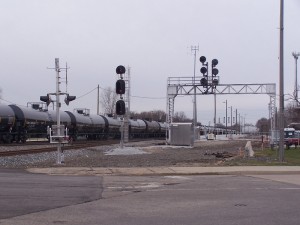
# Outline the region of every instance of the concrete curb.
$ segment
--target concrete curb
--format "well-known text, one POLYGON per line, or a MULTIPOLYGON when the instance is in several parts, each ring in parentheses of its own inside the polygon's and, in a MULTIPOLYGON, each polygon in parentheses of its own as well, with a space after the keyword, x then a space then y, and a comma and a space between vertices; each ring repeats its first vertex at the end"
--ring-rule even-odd
POLYGON ((39 173, 53 175, 64 175, 87 176, 101 176, 105 175, 132 176, 167 175, 244 175, 271 174, 300 174, 300 166, 248 166, 242 167, 234 166, 232 167, 143 167, 121 168, 113 167, 115 168, 109 168, 97 167, 93 168, 81 167, 64 167, 42 168, 33 168, 27 169, 28 172, 35 173, 39 173))

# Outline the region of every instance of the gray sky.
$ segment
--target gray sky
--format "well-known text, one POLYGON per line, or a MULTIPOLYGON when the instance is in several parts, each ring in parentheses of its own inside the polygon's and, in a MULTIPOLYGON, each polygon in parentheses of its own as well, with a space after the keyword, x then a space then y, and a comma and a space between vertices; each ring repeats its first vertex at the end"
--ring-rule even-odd
MULTIPOLYGON (((24 105, 30 101, 39 101, 39 96, 55 90, 55 71, 46 68, 54 66, 54 59, 59 57, 61 67, 67 62, 70 68, 68 72, 69 82, 68 90, 71 95, 81 96, 96 88, 98 84, 103 88, 115 86, 116 77, 115 69, 119 64, 131 67, 131 92, 133 96, 148 97, 153 99, 131 97, 131 111, 166 110, 166 86, 168 77, 193 76, 193 56, 190 49, 191 45, 199 45, 198 59, 202 54, 209 60, 216 58, 220 61, 218 66, 221 84, 248 83, 279 83, 279 0, 117 0, 2 0, 0 11, 0 53, 2 102, 24 105)), ((293 93, 295 74, 294 69, 295 63, 291 53, 295 51, 300 52, 300 0, 285 0, 285 35, 284 33, 285 49, 284 67, 285 75, 285 93, 293 93)), ((217 118, 225 116, 225 101, 245 117, 247 121, 254 123, 261 117, 268 117, 269 96, 265 95, 224 95, 217 97, 217 118)), ((198 121, 207 124, 213 121, 213 96, 199 96, 198 101, 198 121)), ((91 109, 91 113, 96 113, 96 90, 71 103, 65 110, 82 107, 91 109)), ((175 99, 175 111, 183 111, 192 118, 192 97, 184 97, 175 99)), ((197 58, 197 75, 200 75, 200 63, 197 58)), ((66 86, 62 84, 62 91, 66 86)))

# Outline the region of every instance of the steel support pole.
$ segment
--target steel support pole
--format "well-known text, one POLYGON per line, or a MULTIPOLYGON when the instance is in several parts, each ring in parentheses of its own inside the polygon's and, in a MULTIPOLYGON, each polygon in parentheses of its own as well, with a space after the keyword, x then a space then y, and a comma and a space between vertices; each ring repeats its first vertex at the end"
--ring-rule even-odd
POLYGON ((230 138, 232 138, 232 106, 230 106, 231 110, 231 120, 230 121, 231 125, 230 138))
POLYGON ((214 93, 214 130, 216 127, 216 93, 214 93))
POLYGON ((298 106, 298 89, 297 74, 297 61, 298 57, 295 57, 295 96, 296 106, 298 106))
POLYGON ((197 87, 195 83, 196 65, 196 51, 199 50, 199 47, 193 46, 192 45, 191 50, 194 51, 194 72, 193 81, 194 91, 193 108, 193 115, 194 131, 194 142, 197 138, 197 130, 196 132, 197 124, 197 99, 196 94, 197 92, 196 87, 197 87))
POLYGON ((97 90, 97 115, 99 115, 99 100, 100 102, 99 93, 99 85, 98 83, 97 90))
POLYGON ((121 128, 121 133, 120 148, 123 149, 124 147, 124 117, 122 117, 121 125, 120 130, 121 128))
POLYGON ((284 0, 280 0, 280 55, 279 60, 280 58, 279 73, 279 161, 282 162, 284 161, 284 31, 283 33, 284 25, 284 0))
POLYGON ((64 158, 61 147, 61 142, 60 135, 61 137, 60 126, 60 111, 59 113, 60 107, 60 94, 59 83, 60 85, 59 78, 59 74, 60 70, 59 65, 59 58, 55 58, 55 62, 56 78, 56 109, 57 127, 57 136, 59 136, 59 140, 57 146, 57 155, 58 153, 57 160, 57 164, 59 164, 63 163, 64 159, 64 158))
POLYGON ((239 135, 241 135, 241 117, 239 112, 238 116, 239 114, 239 135))
POLYGON ((227 128, 227 118, 228 120, 227 115, 227 98, 225 104, 226 102, 226 138, 227 136, 228 131, 227 128))
POLYGON ((233 119, 232 114, 232 106, 230 106, 231 110, 231 130, 232 128, 232 117, 233 119))
POLYGON ((299 106, 298 95, 298 83, 297 79, 298 81, 297 76, 297 62, 298 58, 300 55, 300 53, 293 52, 292 54, 295 59, 295 87, 294 94, 295 106, 297 107, 299 106))
MULTIPOLYGON (((237 118, 238 112, 237 114, 237 110, 236 108, 236 113, 235 122, 235 126, 237 129, 237 120, 238 122, 237 118)), ((238 134, 236 129, 236 136, 238 134)))

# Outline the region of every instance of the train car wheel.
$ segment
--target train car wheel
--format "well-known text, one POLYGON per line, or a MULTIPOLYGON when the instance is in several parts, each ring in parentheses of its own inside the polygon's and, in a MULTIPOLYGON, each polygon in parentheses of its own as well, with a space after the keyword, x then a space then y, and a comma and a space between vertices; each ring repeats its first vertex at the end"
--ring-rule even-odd
POLYGON ((13 140, 15 141, 13 142, 19 143, 20 142, 20 138, 19 135, 14 135, 13 140))
POLYGON ((7 143, 11 143, 13 139, 13 136, 11 134, 8 134, 4 135, 4 142, 7 143))
POLYGON ((22 143, 26 143, 27 139, 27 136, 26 135, 22 135, 20 140, 22 143))

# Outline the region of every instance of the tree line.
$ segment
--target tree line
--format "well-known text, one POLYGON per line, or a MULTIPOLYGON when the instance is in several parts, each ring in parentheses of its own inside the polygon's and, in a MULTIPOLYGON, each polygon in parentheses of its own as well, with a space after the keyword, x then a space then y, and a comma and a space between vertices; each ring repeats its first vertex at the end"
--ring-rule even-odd
MULTIPOLYGON (((292 127, 296 129, 296 130, 300 130, 300 106, 291 104, 289 104, 284 111, 284 127, 292 127)), ((261 132, 267 132, 270 130, 271 126, 271 120, 263 117, 257 121, 256 126, 259 130, 261 132)), ((275 129, 278 129, 278 125, 277 121, 278 117, 276 112, 275 117, 275 129)))

